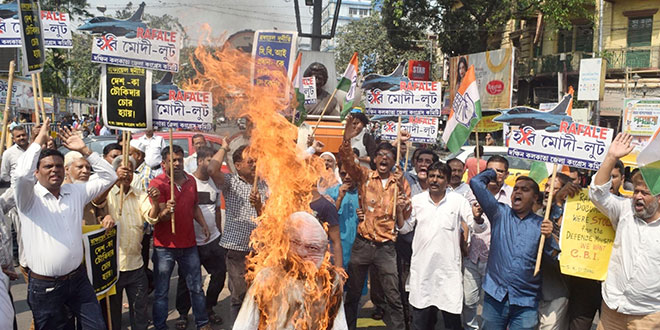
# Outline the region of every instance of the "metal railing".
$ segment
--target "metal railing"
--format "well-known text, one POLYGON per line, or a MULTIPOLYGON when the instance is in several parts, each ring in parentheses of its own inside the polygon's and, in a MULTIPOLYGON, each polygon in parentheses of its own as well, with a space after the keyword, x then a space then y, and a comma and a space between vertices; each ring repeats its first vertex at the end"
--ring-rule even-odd
POLYGON ((614 49, 605 49, 602 56, 607 59, 607 68, 615 70, 624 70, 627 66, 634 69, 645 68, 658 68, 660 63, 660 46, 649 46, 645 47, 630 47, 614 49))

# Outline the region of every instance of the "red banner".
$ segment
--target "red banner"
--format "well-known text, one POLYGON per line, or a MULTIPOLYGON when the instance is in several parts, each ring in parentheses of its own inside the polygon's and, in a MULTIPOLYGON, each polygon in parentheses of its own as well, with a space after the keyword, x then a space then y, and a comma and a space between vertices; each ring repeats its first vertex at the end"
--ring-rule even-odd
POLYGON ((430 80, 430 62, 426 61, 409 60, 408 71, 408 78, 411 80, 417 80, 426 81, 430 80))

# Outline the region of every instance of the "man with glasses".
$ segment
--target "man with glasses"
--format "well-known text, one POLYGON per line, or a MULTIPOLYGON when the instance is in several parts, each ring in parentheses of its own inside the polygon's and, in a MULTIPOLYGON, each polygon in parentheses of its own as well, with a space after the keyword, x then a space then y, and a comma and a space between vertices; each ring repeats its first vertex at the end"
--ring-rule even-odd
POLYGON ((399 287, 399 278, 396 265, 396 252, 394 244, 397 238, 397 228, 401 228, 412 211, 410 200, 410 185, 403 179, 401 169, 397 167, 396 172, 391 172, 395 162, 396 149, 390 143, 382 143, 377 147, 374 161, 376 170, 369 170, 358 165, 350 143, 354 128, 350 125, 346 125, 343 141, 339 151, 342 166, 356 183, 360 192, 361 207, 365 219, 358 224, 356 239, 352 248, 348 270, 347 293, 345 305, 349 329, 356 329, 356 323, 362 289, 369 267, 373 264, 378 272, 378 279, 381 285, 386 303, 385 324, 392 329, 404 329, 405 325, 399 287), (392 214, 396 206, 396 217, 392 214))

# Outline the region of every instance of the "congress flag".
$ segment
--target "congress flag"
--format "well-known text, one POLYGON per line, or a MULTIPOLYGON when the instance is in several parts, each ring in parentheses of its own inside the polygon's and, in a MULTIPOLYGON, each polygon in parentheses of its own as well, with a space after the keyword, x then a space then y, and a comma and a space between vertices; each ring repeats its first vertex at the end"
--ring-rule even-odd
POLYGON ((339 82, 337 86, 337 90, 341 90, 347 93, 344 101, 341 113, 341 119, 343 120, 353 107, 356 92, 358 73, 358 54, 359 53, 355 52, 352 57, 348 65, 344 74, 339 82))
POLYGON ((641 173, 652 195, 656 195, 660 194, 660 128, 658 128, 649 142, 639 154, 637 157, 637 162, 641 173))
POLYGON ((295 126, 301 126, 299 125, 306 120, 307 114, 306 110, 304 106, 305 97, 301 90, 302 81, 301 74, 301 63, 302 53, 299 53, 294 64, 292 74, 292 83, 294 90, 294 96, 297 102, 296 111, 292 115, 297 117, 295 121, 295 126))
POLYGON ((481 109, 480 98, 475 76, 474 66, 470 66, 463 79, 455 95, 450 114, 442 139, 451 152, 457 152, 468 138, 471 132, 480 120, 482 116, 481 109))

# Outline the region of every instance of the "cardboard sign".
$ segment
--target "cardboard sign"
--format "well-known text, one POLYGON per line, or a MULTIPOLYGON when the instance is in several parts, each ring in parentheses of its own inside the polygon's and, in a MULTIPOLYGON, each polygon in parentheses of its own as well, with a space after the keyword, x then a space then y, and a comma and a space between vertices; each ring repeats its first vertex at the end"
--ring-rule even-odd
POLYGON ((92 48, 92 62, 105 64, 109 64, 165 71, 178 72, 179 68, 180 37, 178 32, 155 29, 138 27, 136 30, 136 38, 130 38, 123 36, 118 37, 110 33, 94 37, 92 48))
MULTIPOLYGON (((43 35, 45 48, 73 48, 72 33, 70 29, 70 18, 68 14, 64 12, 45 11, 41 11, 41 22, 43 26, 43 35)), ((15 18, 0 19, 0 47, 22 47, 21 34, 21 24, 19 19, 15 18)))
MULTIPOLYGON (((420 143, 437 143, 438 127, 438 117, 424 117, 410 116, 407 123, 402 123, 401 128, 407 131, 411 134, 410 141, 420 143)), ((397 122, 393 121, 389 121, 381 124, 381 138, 385 140, 396 140, 397 136, 397 122)))
POLYGON ((102 111, 104 121, 109 128, 116 129, 136 131, 143 130, 151 128, 152 116, 152 101, 151 97, 152 89, 152 75, 151 71, 141 68, 133 68, 104 65, 102 68, 102 75, 101 79, 102 89, 102 111))
POLYGON ((489 115, 483 116, 479 123, 475 126, 474 131, 476 132, 483 133, 499 131, 503 129, 503 124, 498 122, 494 122, 493 119, 498 116, 499 116, 499 114, 495 114, 493 115, 489 115))
POLYGON ((613 137, 613 130, 608 128, 581 124, 574 122, 562 121, 558 132, 549 132, 545 130, 538 130, 530 126, 518 127, 512 130, 511 137, 508 142, 508 155, 510 156, 581 168, 591 170, 597 170, 604 159, 613 137))
POLYGON ((584 189, 574 197, 569 197, 565 204, 560 236, 560 247, 562 252, 559 256, 561 271, 564 274, 602 281, 606 279, 608 265, 615 236, 615 232, 608 218, 594 207, 588 196, 588 189, 584 189))
POLYGON ((633 135, 633 143, 637 152, 641 151, 648 143, 651 137, 660 126, 660 99, 625 99, 622 124, 622 131, 633 135))
POLYGON ((205 131, 211 131, 213 126, 213 108, 212 95, 210 92, 170 90, 168 100, 160 100, 157 99, 153 101, 153 122, 154 126, 188 130, 205 131))
POLYGON ((305 99, 304 104, 317 104, 316 76, 312 76, 310 77, 302 77, 302 92, 305 99))
POLYGON ((602 58, 584 58, 580 60, 578 92, 577 95, 578 100, 587 100, 596 101, 602 98, 604 92, 605 74, 606 66, 602 58))
POLYGON ((390 115, 413 116, 441 116, 442 104, 441 84, 437 82, 417 81, 401 82, 401 89, 397 91, 383 91, 379 89, 366 90, 366 99, 365 106, 367 115, 390 115))
POLYGON ((107 231, 102 228, 98 230, 88 232, 83 234, 83 240, 85 251, 85 264, 88 276, 91 283, 97 296, 103 295, 111 289, 117 281, 119 276, 119 264, 118 249, 119 245, 118 238, 118 227, 116 225, 107 231))
POLYGON ((426 61, 409 60, 408 69, 408 76, 410 80, 426 81, 430 80, 430 62, 426 61))
POLYGON ((290 73, 289 68, 292 67, 295 55, 297 40, 297 32, 292 32, 270 31, 259 30, 255 32, 253 44, 252 55, 254 62, 252 70, 252 80, 255 85, 260 86, 271 86, 285 90, 285 95, 288 95, 288 83, 284 86, 273 86, 277 83, 273 78, 276 73, 282 73, 290 79, 290 73))
POLYGON ((43 71, 45 59, 45 53, 43 33, 43 27, 40 15, 39 3, 31 0, 18 0, 19 17, 21 29, 21 37, 23 56, 23 74, 26 75, 43 71))

